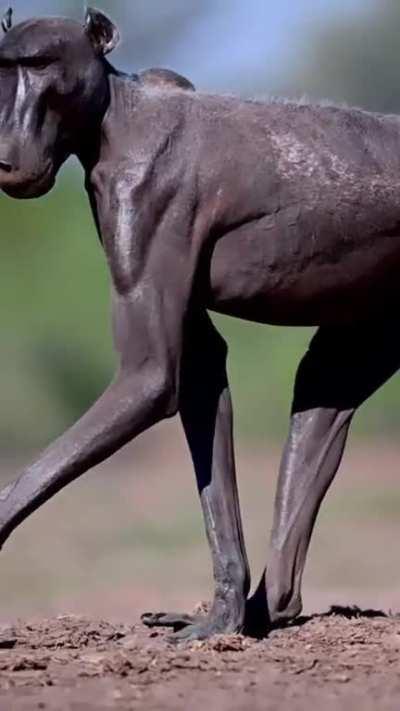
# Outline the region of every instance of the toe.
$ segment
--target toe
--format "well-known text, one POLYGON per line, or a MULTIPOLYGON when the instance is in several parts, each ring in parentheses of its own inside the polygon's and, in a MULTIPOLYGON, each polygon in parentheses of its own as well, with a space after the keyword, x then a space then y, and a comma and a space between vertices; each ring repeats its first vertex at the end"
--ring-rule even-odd
POLYGON ((166 615, 166 613, 152 613, 148 612, 141 615, 141 619, 142 623, 149 627, 152 627, 160 624, 160 622, 166 615))
POLYGON ((193 624, 194 620, 193 616, 182 613, 145 613, 141 618, 142 622, 148 627, 174 627, 185 626, 193 624))
POLYGON ((172 644, 177 644, 181 642, 196 640, 204 639, 206 638, 198 627, 194 625, 189 625, 173 634, 167 636, 167 641, 172 644))
POLYGON ((205 640, 210 638, 219 631, 211 625, 207 624, 193 624, 187 626, 184 628, 167 637, 167 641, 173 644, 177 644, 181 642, 185 642, 199 640, 205 640))

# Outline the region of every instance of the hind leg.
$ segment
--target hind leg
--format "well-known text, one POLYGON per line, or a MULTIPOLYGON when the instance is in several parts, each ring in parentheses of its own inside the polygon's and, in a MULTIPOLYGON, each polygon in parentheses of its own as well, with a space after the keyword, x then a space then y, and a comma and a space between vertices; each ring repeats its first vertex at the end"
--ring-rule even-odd
POLYGON ((249 571, 242 530, 234 460, 232 428, 232 407, 226 371, 226 345, 205 312, 192 319, 190 325, 185 332, 185 343, 181 377, 180 414, 192 455, 207 534, 212 556, 215 582, 214 602, 208 616, 194 618, 185 614, 146 614, 142 619, 147 626, 171 626, 177 630, 174 639, 204 639, 216 633, 230 633, 240 631, 244 623, 246 599, 249 587, 249 571))
POLYGON ((296 380, 290 430, 280 469, 269 552, 267 572, 251 602, 250 611, 254 615, 263 611, 271 623, 292 619, 302 611, 301 582, 311 535, 321 503, 340 465, 350 424, 356 409, 396 371, 400 364, 400 342, 392 323, 368 324, 344 328, 323 328, 318 331, 299 367, 296 380))

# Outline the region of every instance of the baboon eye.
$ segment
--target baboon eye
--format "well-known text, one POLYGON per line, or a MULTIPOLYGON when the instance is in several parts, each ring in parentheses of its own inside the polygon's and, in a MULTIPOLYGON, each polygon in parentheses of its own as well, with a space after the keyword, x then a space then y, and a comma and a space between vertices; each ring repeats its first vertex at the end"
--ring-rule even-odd
POLYGON ((27 57, 20 60, 20 64, 23 66, 39 70, 43 70, 47 68, 51 64, 54 62, 54 58, 42 56, 38 56, 36 57, 27 57))

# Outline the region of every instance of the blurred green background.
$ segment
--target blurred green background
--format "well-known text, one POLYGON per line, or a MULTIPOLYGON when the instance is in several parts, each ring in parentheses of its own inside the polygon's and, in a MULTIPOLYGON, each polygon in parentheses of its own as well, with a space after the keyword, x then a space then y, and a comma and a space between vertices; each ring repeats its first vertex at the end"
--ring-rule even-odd
MULTIPOLYGON (((0 420, 0 451, 38 449, 75 420, 100 393, 113 374, 114 360, 109 327, 108 282, 104 260, 89 212, 80 168, 73 161, 64 169, 53 194, 34 202, 16 202, 4 196, 0 198, 1 229, 0 248, 0 321, 1 325, 0 382, 2 401, 0 420)), ((344 3, 339 0, 274 4, 257 0, 230 3, 188 0, 137 2, 100 2, 96 4, 109 12, 124 29, 124 43, 115 55, 115 63, 125 71, 158 63, 188 74, 203 90, 228 89, 243 95, 279 94, 325 97, 352 102, 374 110, 398 111, 400 107, 398 56, 400 5, 392 0, 344 3)), ((310 330, 263 327, 217 316, 216 321, 230 344, 230 368, 238 433, 250 437, 282 439, 286 430, 292 384, 296 366, 310 337, 310 330)), ((397 435, 400 423, 400 391, 397 377, 364 407, 355 425, 358 435, 397 435)), ((15 3, 16 20, 35 14, 64 13, 78 19, 83 14, 82 2, 20 2, 15 3)))

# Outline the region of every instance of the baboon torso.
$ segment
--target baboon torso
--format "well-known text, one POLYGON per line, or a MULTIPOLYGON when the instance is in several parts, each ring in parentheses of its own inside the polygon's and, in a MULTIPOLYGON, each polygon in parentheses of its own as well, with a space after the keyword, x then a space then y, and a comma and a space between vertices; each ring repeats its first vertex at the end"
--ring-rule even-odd
MULTIPOLYGON (((130 169, 139 163, 146 176, 147 201, 179 188, 195 223, 202 227, 205 246, 198 286, 210 309, 266 323, 315 325, 353 320, 384 308, 397 297, 400 252, 400 123, 397 118, 341 107, 272 101, 267 103, 194 93, 173 84, 154 85, 122 79, 114 79, 114 104, 125 110, 114 114, 119 136, 124 135, 123 146, 131 145, 135 156, 130 169)), ((122 162, 128 164, 126 153, 114 156, 115 171, 122 162)), ((108 116, 111 135, 113 116, 108 116)))

